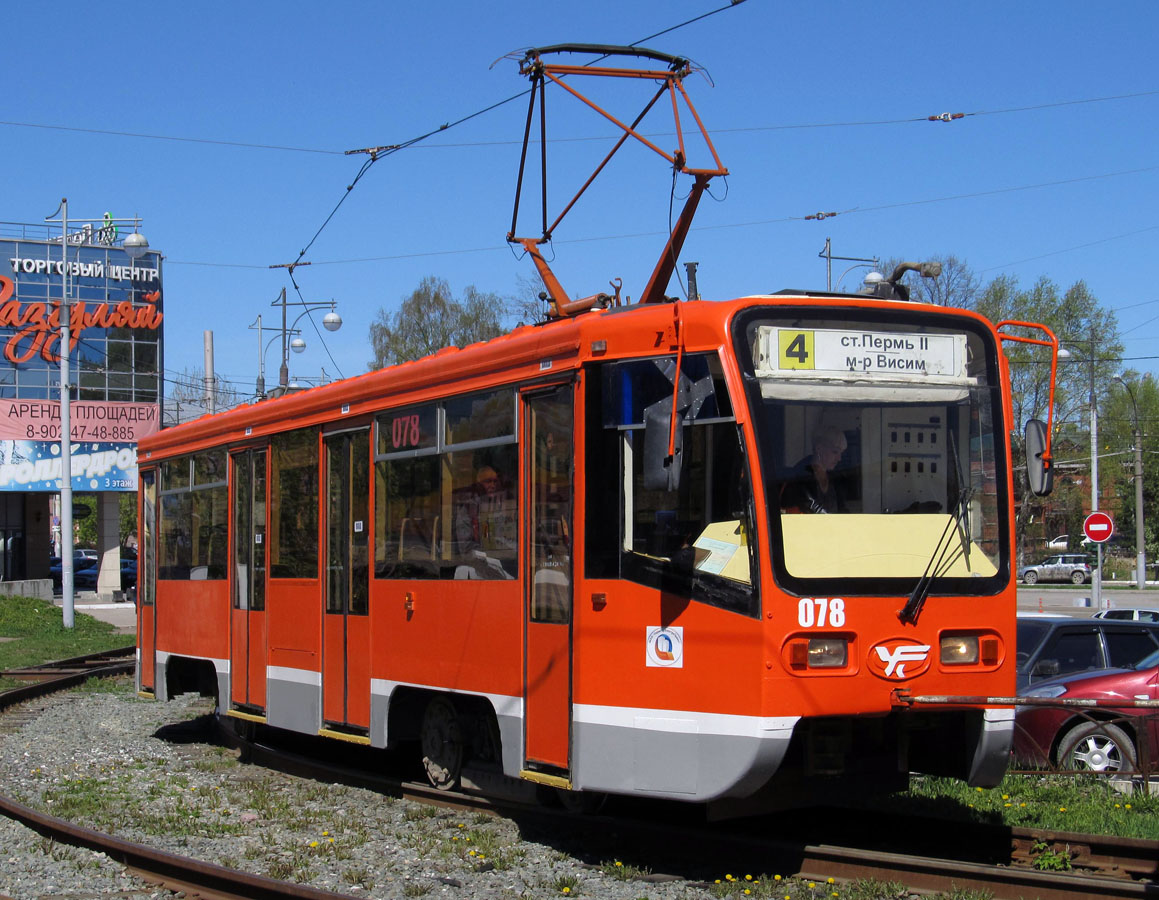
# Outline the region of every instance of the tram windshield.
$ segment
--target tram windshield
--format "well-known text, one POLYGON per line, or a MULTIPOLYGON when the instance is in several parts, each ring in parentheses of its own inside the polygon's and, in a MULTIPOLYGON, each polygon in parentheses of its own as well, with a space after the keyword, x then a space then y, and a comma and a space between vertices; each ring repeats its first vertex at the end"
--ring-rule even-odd
POLYGON ((1010 565, 1001 552, 1006 543, 1006 472, 996 351, 986 331, 968 320, 933 317, 899 324, 896 309, 892 318, 860 321, 820 317, 814 310, 791 318, 749 314, 740 335, 769 508, 772 555, 780 579, 803 591, 816 592, 820 579, 851 579, 868 592, 908 591, 919 578, 929 577, 934 590, 975 593, 997 590, 1010 565))

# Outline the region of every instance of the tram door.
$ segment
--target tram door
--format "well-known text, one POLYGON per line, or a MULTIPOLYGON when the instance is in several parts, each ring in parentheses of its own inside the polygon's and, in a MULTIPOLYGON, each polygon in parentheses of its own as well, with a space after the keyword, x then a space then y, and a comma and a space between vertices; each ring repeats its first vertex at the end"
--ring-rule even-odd
POLYGON ((141 470, 142 496, 141 519, 142 525, 138 548, 138 606, 137 617, 139 658, 138 663, 138 690, 153 692, 155 679, 156 618, 155 594, 156 578, 156 531, 157 469, 141 470))
POLYGON ((231 635, 230 698, 232 706, 264 709, 266 702, 266 524, 267 450, 261 447, 232 454, 233 528, 231 582, 231 635))
POLYGON ((325 553, 326 565, 323 636, 323 723, 361 730, 369 728, 370 674, 369 645, 369 484, 370 460, 369 428, 325 436, 325 553))
POLYGON ((525 763, 529 768, 567 770, 569 765, 571 694, 571 670, 572 562, 571 557, 573 388, 571 384, 525 396, 524 414, 525 520, 524 531, 526 570, 525 585, 525 763))

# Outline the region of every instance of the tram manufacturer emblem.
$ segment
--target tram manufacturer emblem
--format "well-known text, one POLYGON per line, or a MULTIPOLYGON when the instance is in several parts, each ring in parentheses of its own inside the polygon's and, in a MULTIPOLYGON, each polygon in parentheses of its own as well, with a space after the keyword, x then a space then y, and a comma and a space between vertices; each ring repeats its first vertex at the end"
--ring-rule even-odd
POLYGON ((868 657, 868 666, 875 675, 886 680, 903 680, 915 677, 925 672, 930 666, 929 652, 931 648, 929 644, 918 644, 909 639, 901 638, 893 638, 878 643, 871 648, 868 657))

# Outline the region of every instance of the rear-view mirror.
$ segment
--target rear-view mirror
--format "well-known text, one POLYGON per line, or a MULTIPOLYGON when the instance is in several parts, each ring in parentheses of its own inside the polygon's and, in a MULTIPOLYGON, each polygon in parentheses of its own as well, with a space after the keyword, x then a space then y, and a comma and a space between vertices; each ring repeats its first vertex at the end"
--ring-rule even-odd
POLYGON ((1036 419, 1031 419, 1026 422, 1024 447, 1026 459, 1028 481, 1031 492, 1037 496, 1045 496, 1051 493, 1053 486, 1053 467, 1051 461, 1043 457, 1047 447, 1047 431, 1045 423, 1036 419))

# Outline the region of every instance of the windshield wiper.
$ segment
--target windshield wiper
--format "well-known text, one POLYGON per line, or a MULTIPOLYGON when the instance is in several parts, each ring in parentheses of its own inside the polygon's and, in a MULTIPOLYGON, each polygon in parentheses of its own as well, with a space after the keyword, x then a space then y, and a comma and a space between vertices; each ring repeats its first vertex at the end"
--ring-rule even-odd
POLYGON ((924 572, 912 591, 906 604, 897 614, 902 624, 916 624, 922 608, 928 596, 933 580, 945 574, 961 556, 968 558, 969 546, 968 526, 964 525, 965 515, 974 492, 972 488, 967 487, 960 490, 956 501, 924 572), (953 537, 958 537, 956 548, 953 537))
POLYGON ((949 447, 953 462, 958 488, 957 498, 942 534, 939 539, 923 574, 911 593, 907 602, 898 615, 902 624, 915 624, 929 593, 933 579, 946 573, 960 556, 964 557, 968 569, 971 541, 968 517, 970 501, 974 493, 973 488, 964 484, 963 471, 957 445, 955 430, 951 427, 949 431, 949 447), (952 534, 957 534, 958 542, 955 552, 947 557, 953 542, 947 539, 952 534), (951 525, 955 526, 953 531, 949 530, 951 525))

